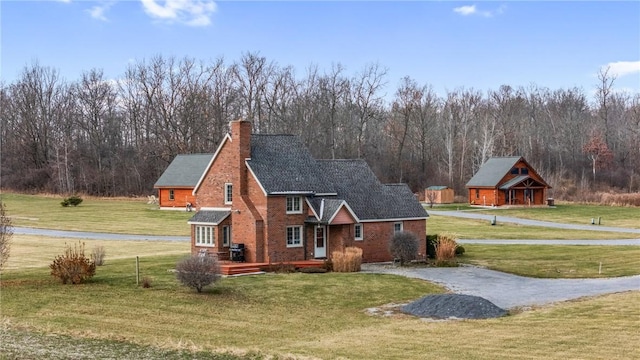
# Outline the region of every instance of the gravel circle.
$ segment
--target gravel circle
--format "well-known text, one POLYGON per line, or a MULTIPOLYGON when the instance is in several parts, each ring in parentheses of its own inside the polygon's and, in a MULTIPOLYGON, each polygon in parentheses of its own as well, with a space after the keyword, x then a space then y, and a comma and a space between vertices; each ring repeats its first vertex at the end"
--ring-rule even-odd
POLYGON ((425 296, 401 308, 402 312, 420 317, 442 319, 456 318, 463 319, 481 319, 501 317, 507 314, 507 311, 497 306, 491 302, 481 297, 469 295, 457 294, 439 294, 425 296))

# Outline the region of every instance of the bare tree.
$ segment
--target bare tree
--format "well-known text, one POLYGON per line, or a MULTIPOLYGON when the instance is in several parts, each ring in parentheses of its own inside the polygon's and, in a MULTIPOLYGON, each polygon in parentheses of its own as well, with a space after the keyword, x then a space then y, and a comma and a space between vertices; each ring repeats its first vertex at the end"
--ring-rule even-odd
POLYGON ((367 65, 363 70, 352 79, 351 97, 355 112, 357 130, 356 134, 357 146, 357 157, 362 158, 365 154, 365 149, 366 138, 369 128, 370 122, 380 111, 382 107, 383 96, 380 92, 386 84, 387 69, 376 63, 376 64, 367 65))
POLYGON ((0 270, 2 270, 5 266, 10 254, 11 241, 13 233, 13 229, 11 220, 7 213, 6 207, 4 202, 0 201, 0 270))

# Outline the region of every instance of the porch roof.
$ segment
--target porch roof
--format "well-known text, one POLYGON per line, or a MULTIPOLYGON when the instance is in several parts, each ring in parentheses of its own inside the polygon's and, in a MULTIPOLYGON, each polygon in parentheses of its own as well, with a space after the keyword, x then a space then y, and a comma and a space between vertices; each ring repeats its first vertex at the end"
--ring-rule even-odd
POLYGON ((188 222, 190 224, 200 223, 201 224, 208 224, 217 225, 221 222, 225 220, 230 214, 230 210, 200 210, 190 218, 188 222))
POLYGON ((538 181, 527 175, 519 175, 508 181, 499 186, 500 191, 501 190, 506 190, 510 189, 527 180, 530 180, 541 187, 545 185, 543 184, 538 181))

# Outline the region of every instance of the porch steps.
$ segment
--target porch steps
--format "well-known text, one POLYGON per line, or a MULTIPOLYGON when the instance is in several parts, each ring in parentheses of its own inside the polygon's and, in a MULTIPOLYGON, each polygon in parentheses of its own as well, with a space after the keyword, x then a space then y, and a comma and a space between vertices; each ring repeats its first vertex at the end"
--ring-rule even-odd
MULTIPOLYGON (((272 265, 276 265, 276 263, 268 264, 270 263, 239 263, 223 261, 220 266, 221 274, 227 276, 231 275, 250 274, 258 274, 263 273, 265 269, 272 265)), ((304 260, 298 261, 284 262, 284 264, 292 264, 298 269, 302 268, 319 267, 323 267, 323 261, 319 260, 304 260)))

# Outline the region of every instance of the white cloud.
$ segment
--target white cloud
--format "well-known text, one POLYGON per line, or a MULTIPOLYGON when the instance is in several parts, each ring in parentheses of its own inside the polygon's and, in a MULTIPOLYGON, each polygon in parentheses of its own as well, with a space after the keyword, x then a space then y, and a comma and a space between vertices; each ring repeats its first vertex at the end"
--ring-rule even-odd
POLYGON ((113 4, 114 3, 101 3, 101 4, 93 6, 93 7, 87 10, 86 10, 90 15, 92 18, 103 21, 108 21, 107 16, 106 18, 106 13, 113 4))
POLYGON ((454 8, 453 11, 463 16, 468 16, 475 15, 485 17, 494 17, 492 16, 503 14, 505 10, 505 6, 503 5, 499 6, 496 10, 481 10, 477 8, 475 4, 473 5, 467 5, 454 8))
POLYGON ((157 19, 171 23, 176 22, 185 24, 191 26, 208 26, 211 22, 211 16, 216 10, 216 4, 211 0, 141 0, 144 9, 147 14, 157 19))
POLYGON ((611 62, 602 67, 604 71, 608 66, 610 74, 616 77, 621 77, 632 74, 636 73, 640 73, 640 61, 620 61, 616 62, 611 62))
POLYGON ((464 16, 472 15, 473 14, 477 12, 476 6, 474 5, 467 5, 465 6, 457 7, 453 9, 453 11, 464 16))

